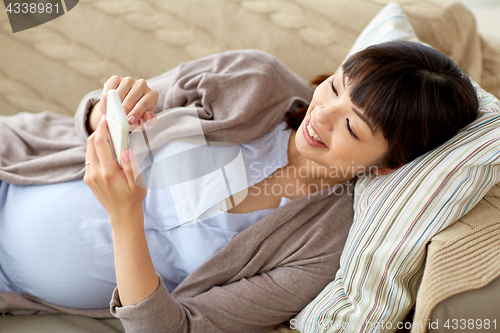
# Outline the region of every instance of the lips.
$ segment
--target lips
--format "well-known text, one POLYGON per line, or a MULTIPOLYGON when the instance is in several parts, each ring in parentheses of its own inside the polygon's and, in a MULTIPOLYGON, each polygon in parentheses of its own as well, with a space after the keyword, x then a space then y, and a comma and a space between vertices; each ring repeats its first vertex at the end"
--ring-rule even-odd
POLYGON ((322 142, 320 143, 324 143, 320 136, 319 136, 318 132, 316 128, 311 121, 311 118, 309 118, 309 122, 306 127, 306 128, 309 132, 310 135, 316 139, 320 139, 318 140, 322 142), (314 133, 315 134, 311 134, 310 130, 311 128, 314 133), (316 137, 313 136, 316 135, 316 137))
POLYGON ((311 118, 309 115, 309 117, 305 122, 302 128, 303 135, 306 141, 310 146, 318 148, 329 148, 323 143, 318 141, 310 135, 308 130, 307 129, 308 125, 311 125, 312 130, 317 134, 321 141, 324 141, 320 138, 316 129, 311 122, 311 118))

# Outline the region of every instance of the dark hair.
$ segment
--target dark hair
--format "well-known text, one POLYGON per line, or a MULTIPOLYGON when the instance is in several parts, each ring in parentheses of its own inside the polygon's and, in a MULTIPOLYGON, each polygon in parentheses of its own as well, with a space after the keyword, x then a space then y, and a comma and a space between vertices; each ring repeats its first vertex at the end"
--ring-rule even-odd
MULTIPOLYGON (((376 164, 380 167, 393 168, 408 162, 440 145, 452 137, 462 128, 476 119, 478 110, 478 99, 474 88, 468 76, 449 58, 430 47, 417 43, 401 41, 380 44, 369 47, 351 56, 342 66, 345 81, 351 88, 350 98, 353 104, 362 110, 375 128, 380 128, 388 144, 388 151, 376 164)), ((301 114, 289 115, 286 120, 290 127, 296 123, 301 114)), ((302 111, 302 119, 306 111, 302 111)))

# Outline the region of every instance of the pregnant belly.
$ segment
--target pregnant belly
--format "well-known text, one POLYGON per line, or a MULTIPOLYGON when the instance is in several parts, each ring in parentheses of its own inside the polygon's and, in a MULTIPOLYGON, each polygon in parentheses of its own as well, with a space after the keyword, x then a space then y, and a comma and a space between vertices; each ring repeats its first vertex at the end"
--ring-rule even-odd
POLYGON ((91 309, 108 307, 111 294, 116 284, 115 277, 111 229, 105 211, 82 180, 51 185, 35 186, 22 186, 2 184, 2 187, 9 186, 7 191, 2 191, 2 208, 0 214, 0 265, 13 291, 27 293, 48 302, 64 306, 91 309))

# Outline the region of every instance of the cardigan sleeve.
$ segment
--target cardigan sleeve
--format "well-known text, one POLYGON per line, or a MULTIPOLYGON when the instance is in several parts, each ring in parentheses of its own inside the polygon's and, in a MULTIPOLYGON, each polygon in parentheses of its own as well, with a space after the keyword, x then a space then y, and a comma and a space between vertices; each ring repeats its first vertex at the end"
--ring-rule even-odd
POLYGON ((169 294, 161 279, 158 289, 148 298, 137 305, 121 307, 118 288, 114 290, 110 306, 111 313, 121 321, 127 333, 167 333, 224 332, 228 333, 265 332, 290 319, 304 307, 334 278, 340 255, 340 252, 321 255, 274 268, 268 271, 221 286, 214 286, 205 292, 190 298, 176 299, 169 294))
POLYGON ((75 121, 75 128, 78 136, 85 140, 88 138, 89 134, 86 127, 86 123, 89 115, 90 108, 94 105, 99 101, 101 95, 102 89, 96 90, 89 93, 82 99, 78 107, 74 117, 75 121))
POLYGON ((334 280, 340 266, 340 257, 353 220, 352 197, 347 191, 343 195, 312 203, 305 197, 293 200, 241 232, 206 262, 193 272, 170 294, 162 282, 150 297, 136 305, 121 307, 118 289, 114 291, 110 305, 111 313, 122 321, 127 333, 146 332, 150 333, 243 332, 265 332, 292 318, 320 293, 327 284, 334 280))

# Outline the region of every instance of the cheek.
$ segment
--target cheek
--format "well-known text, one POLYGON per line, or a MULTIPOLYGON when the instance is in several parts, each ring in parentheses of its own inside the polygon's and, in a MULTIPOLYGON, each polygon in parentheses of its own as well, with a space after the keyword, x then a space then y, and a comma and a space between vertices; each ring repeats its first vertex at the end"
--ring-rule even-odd
POLYGON ((351 160, 356 159, 357 153, 358 153, 358 149, 354 143, 348 138, 343 135, 337 131, 336 134, 333 135, 332 140, 333 143, 330 149, 331 156, 339 160, 351 162, 351 160))
POLYGON ((339 135, 334 138, 336 144, 330 150, 328 155, 331 161, 341 165, 359 168, 365 168, 370 166, 377 158, 378 154, 375 153, 372 147, 363 144, 344 135, 339 135))

